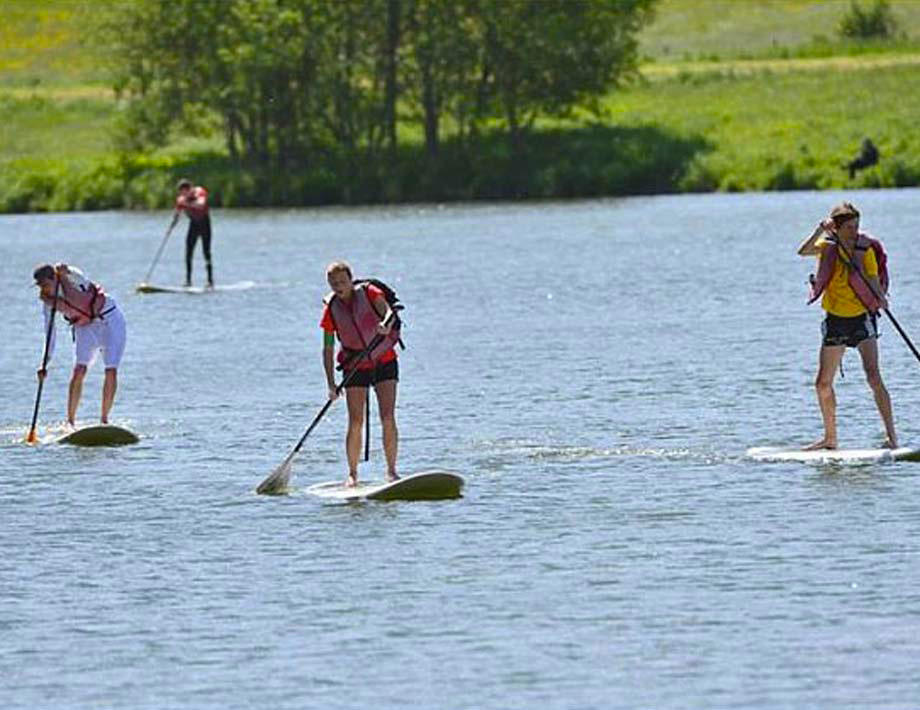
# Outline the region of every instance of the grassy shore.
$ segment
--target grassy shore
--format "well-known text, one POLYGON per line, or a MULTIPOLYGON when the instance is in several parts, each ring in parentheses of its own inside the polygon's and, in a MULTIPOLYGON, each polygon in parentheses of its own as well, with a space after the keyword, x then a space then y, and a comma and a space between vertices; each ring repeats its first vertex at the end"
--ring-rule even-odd
MULTIPOLYGON (((656 22, 641 37, 645 57, 641 79, 608 97, 601 121, 585 116, 583 123, 540 123, 526 172, 508 165, 501 141, 488 141, 472 166, 494 176, 488 181, 479 180, 462 155, 444 169, 451 179, 437 192, 417 180, 420 147, 407 146, 382 183, 380 175, 369 174, 361 185, 350 187, 349 199, 357 201, 566 196, 720 190, 728 191, 916 185, 920 180, 920 146, 911 140, 920 102, 920 43, 912 38, 920 26, 920 3, 892 2, 903 33, 892 43, 843 45, 830 42, 835 22, 850 3, 800 0, 662 0, 656 22), (880 148, 880 162, 850 179, 844 166, 867 136, 880 148)), ((215 186, 217 201, 226 204, 310 204, 344 199, 334 173, 306 175, 290 184, 264 184, 231 168, 217 141, 184 139, 151 156, 119 156, 112 137, 121 109, 106 84, 92 48, 80 39, 87 5, 63 0, 38 4, 8 0, 0 7, 0 199, 0 212, 164 206, 170 203, 172 182, 182 172, 215 186)))

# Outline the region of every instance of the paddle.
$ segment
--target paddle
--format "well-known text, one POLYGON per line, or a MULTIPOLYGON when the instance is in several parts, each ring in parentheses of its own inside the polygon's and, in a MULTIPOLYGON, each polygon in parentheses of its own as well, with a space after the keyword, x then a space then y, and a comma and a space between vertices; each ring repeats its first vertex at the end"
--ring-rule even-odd
MULTIPOLYGON (((854 260, 852 255, 842 243, 839 239, 835 239, 837 246, 841 249, 847 260, 854 268, 855 272, 866 286, 870 289, 875 297, 881 301, 882 297, 869 281, 863 274, 859 266, 854 260)), ((894 316, 887 307, 882 309, 894 326, 918 361, 920 361, 920 353, 894 316)))
POLYGON ((153 261, 144 279, 143 283, 148 284, 153 272, 153 271, 159 260, 171 233, 176 223, 175 219, 170 225, 166 232, 153 261))
MULTIPOLYGON (((51 313, 45 339, 41 370, 45 373, 48 363, 50 346, 50 342, 55 322, 57 299, 60 286, 60 282, 55 274, 55 291, 51 309, 51 313)), ((30 429, 26 438, 26 443, 33 444, 37 442, 36 427, 45 376, 39 377, 39 380, 33 414, 30 429)))
MULTIPOLYGON (((291 478, 293 461, 306 439, 322 418, 335 400, 329 398, 326 403, 310 424, 300 439, 282 463, 263 480, 256 489, 257 494, 278 494, 284 492, 287 488, 291 478)), ((377 334, 366 347, 350 362, 358 362, 368 355, 378 346, 385 336, 377 334)), ((338 396, 358 371, 356 367, 346 374, 341 383, 336 387, 335 391, 338 396)), ((385 319, 384 324, 390 321, 393 314, 385 319)))

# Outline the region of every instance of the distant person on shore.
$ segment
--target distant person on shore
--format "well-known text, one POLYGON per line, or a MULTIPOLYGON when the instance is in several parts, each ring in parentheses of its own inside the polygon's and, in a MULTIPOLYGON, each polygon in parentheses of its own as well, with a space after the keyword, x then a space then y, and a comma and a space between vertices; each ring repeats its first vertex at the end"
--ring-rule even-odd
POLYGON ((192 265, 194 248, 199 237, 202 241, 202 246, 207 272, 207 286, 213 288, 214 284, 211 254, 211 226, 208 202, 208 190, 201 186, 193 186, 190 180, 182 178, 177 185, 177 196, 174 217, 169 227, 170 231, 176 224, 180 217, 181 212, 185 212, 190 220, 186 240, 186 250, 185 254, 186 274, 185 286, 190 287, 192 283, 192 265))
POLYGON ((343 261, 335 261, 326 268, 326 279, 332 291, 326 298, 320 325, 324 333, 323 362, 330 399, 338 397, 335 379, 335 340, 337 334, 340 344, 337 360, 346 375, 356 372, 345 388, 348 417, 346 444, 348 471, 346 486, 353 487, 359 482, 357 469, 362 443, 362 432, 369 387, 373 385, 377 398, 383 434, 383 444, 387 467, 386 481, 397 480, 398 433, 395 417, 398 375, 398 363, 395 347, 400 333, 391 322, 393 313, 383 291, 373 284, 361 282, 355 285, 350 265, 343 261), (360 361, 356 358, 378 335, 382 336, 381 343, 360 361))
POLYGON ((859 230, 860 213, 850 202, 842 202, 832 209, 828 218, 821 221, 810 236, 803 241, 798 250, 800 256, 818 256, 818 274, 813 278, 809 304, 821 297, 826 316, 822 326, 823 337, 819 355, 819 367, 815 384, 824 427, 824 437, 805 448, 809 450, 837 448, 836 403, 833 381, 847 347, 855 347, 859 352, 868 383, 871 389, 886 432, 886 447, 897 448, 897 441, 890 397, 881 377, 879 363, 877 315, 879 310, 887 307, 887 258, 881 244, 871 236, 859 230))
MULTIPOLYGON (((33 277, 39 289, 39 297, 43 304, 44 333, 50 333, 48 356, 50 361, 55 341, 55 328, 50 319, 56 294, 56 310, 72 325, 75 355, 73 370, 69 386, 67 413, 68 424, 74 428, 86 372, 101 350, 105 368, 102 397, 101 422, 106 425, 113 404, 117 387, 117 372, 126 344, 126 326, 124 317, 113 297, 105 293, 102 286, 89 280, 78 268, 61 263, 56 265, 42 264, 34 270, 33 277)), ((46 369, 38 369, 38 378, 43 381, 47 374, 46 369)))
POLYGON ((877 149, 869 138, 865 138, 862 143, 860 153, 855 159, 847 163, 846 167, 849 172, 849 178, 852 180, 855 176, 856 171, 878 164, 879 154, 877 149))

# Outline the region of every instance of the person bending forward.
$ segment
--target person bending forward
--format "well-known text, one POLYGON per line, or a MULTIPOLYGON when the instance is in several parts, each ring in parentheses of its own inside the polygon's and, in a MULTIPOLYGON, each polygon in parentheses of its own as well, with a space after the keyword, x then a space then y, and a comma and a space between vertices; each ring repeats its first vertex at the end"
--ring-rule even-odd
MULTIPOLYGON (((61 263, 56 265, 42 264, 35 269, 33 274, 43 306, 45 333, 50 329, 51 337, 48 354, 49 362, 53 352, 56 338, 51 316, 56 294, 56 309, 73 327, 75 353, 73 370, 69 386, 67 412, 67 423, 74 428, 86 372, 100 351, 104 354, 105 373, 102 397, 101 422, 106 424, 113 404, 117 387, 117 370, 126 345, 126 326, 124 317, 113 297, 105 293, 100 285, 89 280, 78 268, 61 263)), ((43 380, 48 372, 41 368, 37 373, 39 380, 43 380)))

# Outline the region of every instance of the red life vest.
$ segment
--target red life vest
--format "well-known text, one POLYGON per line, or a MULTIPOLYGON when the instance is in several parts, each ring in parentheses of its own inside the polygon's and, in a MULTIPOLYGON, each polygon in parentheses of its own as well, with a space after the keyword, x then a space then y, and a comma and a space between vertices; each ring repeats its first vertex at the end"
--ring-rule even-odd
MULTIPOLYGON (((857 267, 862 272, 865 253, 870 248, 874 251, 878 267, 878 279, 884 296, 888 293, 889 279, 887 267, 887 255, 881 242, 865 233, 860 232, 857 237, 856 246, 852 256, 857 263, 849 266, 848 283, 864 306, 873 313, 880 309, 880 302, 866 282, 856 271, 857 267)), ((811 290, 808 302, 810 304, 817 300, 824 292, 832 277, 837 260, 839 247, 835 244, 827 244, 822 250, 819 260, 818 275, 811 278, 811 290)))
MULTIPOLYGON (((96 319, 101 319, 104 315, 102 310, 106 301, 104 290, 100 285, 90 281, 77 269, 69 266, 68 273, 59 279, 60 287, 57 303, 57 310, 73 325, 85 325, 96 319)), ((53 303, 54 298, 42 299, 49 304, 53 303)))
POLYGON ((176 210, 185 210, 191 220, 200 221, 207 217, 209 210, 207 202, 208 194, 207 189, 201 186, 194 186, 186 198, 179 196, 176 202, 176 210))
MULTIPOLYGON (((376 329, 380 322, 381 317, 368 296, 366 283, 355 286, 348 304, 331 293, 325 300, 336 329, 337 336, 342 346, 338 354, 338 363, 345 363, 348 359, 364 350, 377 335, 376 329)), ((388 335, 384 336, 381 341, 368 355, 375 366, 387 352, 391 351, 399 340, 399 328, 393 327, 388 335)), ((367 361, 365 357, 364 362, 366 368, 367 361)), ((358 363, 353 364, 360 367, 358 363)))

